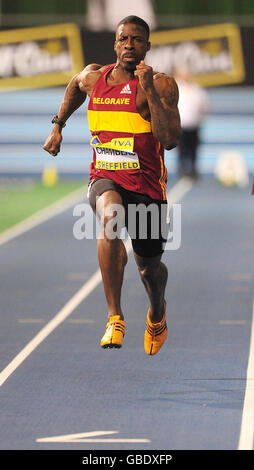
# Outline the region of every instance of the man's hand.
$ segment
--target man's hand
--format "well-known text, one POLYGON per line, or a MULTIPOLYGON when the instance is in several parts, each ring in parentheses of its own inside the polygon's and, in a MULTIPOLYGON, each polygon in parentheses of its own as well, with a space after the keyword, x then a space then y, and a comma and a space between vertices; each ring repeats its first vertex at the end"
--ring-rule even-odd
POLYGON ((249 194, 254 195, 254 177, 253 175, 252 186, 251 193, 249 194))
POLYGON ((134 73, 135 76, 138 77, 141 88, 146 92, 147 91, 153 87, 153 68, 145 64, 144 60, 141 60, 139 64, 138 64, 134 73))
POLYGON ((44 150, 48 152, 53 156, 55 156, 60 152, 60 148, 62 140, 62 136, 61 132, 56 130, 56 128, 53 128, 48 138, 47 138, 43 147, 44 150))
POLYGON ((164 148, 169 150, 177 146, 180 138, 181 132, 180 118, 178 108, 178 87, 173 77, 160 73, 154 73, 153 68, 146 65, 143 59, 137 66, 134 74, 139 80, 139 84, 145 93, 150 113, 150 118, 152 134, 160 143, 164 148))

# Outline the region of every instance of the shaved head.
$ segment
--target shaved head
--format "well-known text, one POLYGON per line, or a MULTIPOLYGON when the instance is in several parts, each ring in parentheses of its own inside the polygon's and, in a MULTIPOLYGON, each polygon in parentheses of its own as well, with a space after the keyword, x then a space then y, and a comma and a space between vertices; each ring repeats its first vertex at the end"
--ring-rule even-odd
POLYGON ((147 23, 141 18, 134 15, 131 15, 124 18, 118 23, 117 28, 117 30, 120 25, 130 24, 129 23, 138 25, 138 26, 142 27, 146 34, 148 41, 150 34, 150 29, 147 23))

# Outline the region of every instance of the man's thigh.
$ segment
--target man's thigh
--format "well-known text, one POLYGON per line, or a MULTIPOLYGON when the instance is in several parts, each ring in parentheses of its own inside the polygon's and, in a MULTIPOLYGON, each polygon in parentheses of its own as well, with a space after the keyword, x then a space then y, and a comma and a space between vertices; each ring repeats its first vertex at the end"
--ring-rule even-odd
POLYGON ((167 201, 154 200, 145 195, 136 193, 128 192, 127 197, 124 191, 123 196, 123 203, 126 210, 126 215, 125 217, 127 230, 131 239, 134 252, 141 257, 149 258, 156 257, 163 254, 164 250, 164 245, 167 240, 168 230, 169 228, 167 222, 167 201))

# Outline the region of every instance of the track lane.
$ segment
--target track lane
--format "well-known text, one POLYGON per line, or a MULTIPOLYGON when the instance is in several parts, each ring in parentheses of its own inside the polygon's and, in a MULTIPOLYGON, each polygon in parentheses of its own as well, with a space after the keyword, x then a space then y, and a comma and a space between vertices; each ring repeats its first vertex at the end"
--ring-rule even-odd
MULTIPOLYGON (((56 328, 61 324, 94 289, 100 284, 101 280, 100 270, 98 268, 91 276, 89 280, 75 293, 61 309, 36 335, 14 358, 0 373, 0 385, 1 387, 8 378, 37 347, 56 328)), ((27 219, 22 223, 17 225, 13 229, 6 231, 7 237, 4 233, 2 243, 5 243, 37 225, 61 212, 70 205, 70 197, 63 199, 61 209, 61 202, 42 211, 27 219)), ((176 202, 184 197, 185 193, 191 189, 193 184, 189 179, 181 178, 172 188, 167 194, 168 200, 168 205, 169 209, 176 202)), ((130 240, 127 239, 125 243, 127 253, 129 254, 132 248, 130 240)), ((93 224, 93 214, 89 224, 93 224)), ((72 202, 76 196, 71 198, 72 202)), ((78 193, 80 197, 80 191, 78 193)))
MULTIPOLYGON (((169 280, 167 291, 169 338, 160 353, 154 357, 145 356, 143 349, 143 335, 148 301, 140 283, 132 253, 126 270, 123 298, 127 321, 127 329, 123 348, 119 351, 103 351, 98 344, 104 329, 103 313, 105 309, 104 293, 101 284, 75 311, 75 323, 63 322, 0 389, 4 412, 1 417, 2 429, 8 430, 1 438, 3 448, 56 449, 91 449, 90 443, 37 443, 36 439, 55 436, 98 431, 102 429, 118 431, 119 438, 148 439, 152 442, 141 445, 145 449, 236 449, 239 437, 246 381, 246 374, 249 352, 253 294, 253 205, 247 191, 221 188, 213 180, 205 179, 198 183, 183 201, 182 214, 182 246, 178 251, 165 253, 165 260, 169 268, 169 280)), ((52 239, 52 266, 62 249, 64 261, 59 261, 56 271, 45 271, 53 285, 56 272, 64 296, 68 285, 60 274, 66 270, 71 260, 67 248, 73 248, 65 238, 71 216, 62 218, 57 234, 62 234, 62 243, 55 242, 50 222, 38 239, 38 246, 45 236, 45 245, 52 239)), ((72 252, 72 270, 82 273, 85 268, 78 241, 72 252)), ((91 243, 84 253, 87 270, 97 265, 95 249, 91 243)), ((37 296, 50 306, 54 288, 45 298, 46 289, 37 296)), ((93 449, 109 449, 106 443, 93 443, 93 449)), ((121 443, 121 449, 129 449, 131 444, 121 443)), ((118 449, 120 444, 112 443, 110 449, 118 449)), ((131 445, 132 449, 140 449, 139 443, 131 445)), ((41 265, 42 273, 47 266, 46 262, 41 265)))

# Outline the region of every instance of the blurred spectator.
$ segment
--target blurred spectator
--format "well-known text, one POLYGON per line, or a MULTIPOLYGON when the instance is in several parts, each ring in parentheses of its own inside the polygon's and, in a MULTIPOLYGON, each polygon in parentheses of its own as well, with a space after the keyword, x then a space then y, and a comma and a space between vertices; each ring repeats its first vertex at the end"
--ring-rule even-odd
POLYGON ((251 195, 254 195, 254 175, 252 181, 251 195))
POLYGON ((156 28, 156 20, 151 0, 128 0, 126 3, 119 0, 87 0, 87 18, 88 26, 91 30, 98 31, 108 30, 111 31, 115 31, 116 26, 121 19, 126 16, 132 15, 141 16, 149 25, 151 31, 156 28))
POLYGON ((194 178, 194 179, 198 177, 197 164, 197 154, 200 141, 199 137, 201 124, 209 109, 209 103, 208 96, 205 90, 192 80, 191 72, 187 67, 183 66, 175 70, 174 77, 177 83, 179 90, 179 111, 181 119, 182 135, 177 149, 178 155, 178 170, 179 176, 188 176, 194 178))

